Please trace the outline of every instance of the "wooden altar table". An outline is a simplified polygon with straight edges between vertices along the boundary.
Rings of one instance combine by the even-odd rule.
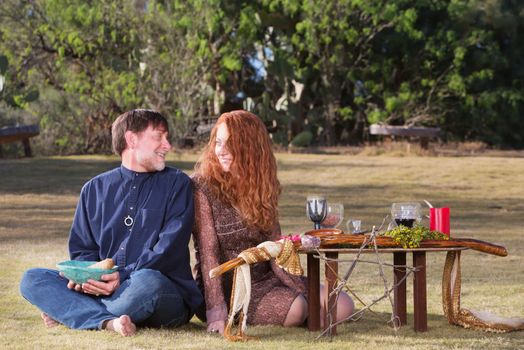
[[[309,331],[320,331],[320,259],[314,255],[320,254],[325,256],[325,276],[328,296],[335,289],[338,277],[338,254],[357,254],[360,248],[334,248],[310,249],[301,248],[299,252],[307,255],[308,297],[308,306],[309,310],[308,323]],[[444,247],[442,248],[414,248],[410,249],[398,248],[378,248],[378,253],[393,253],[393,265],[406,265],[406,253],[412,253],[413,267],[417,268],[413,275],[413,300],[414,330],[418,332],[427,332],[427,322],[426,257],[426,252],[437,252],[460,251],[470,249],[465,247]],[[394,288],[394,315],[398,317],[401,325],[407,324],[406,287],[406,279]],[[406,275],[406,267],[395,267],[394,272],[394,286]],[[336,320],[336,308],[334,308],[335,298],[331,297],[328,302],[327,310],[333,310],[330,315],[332,320]],[[375,253],[375,249],[363,249],[362,253]],[[324,325],[328,327],[328,314],[326,314]],[[336,334],[336,327],[332,328],[332,335]]]

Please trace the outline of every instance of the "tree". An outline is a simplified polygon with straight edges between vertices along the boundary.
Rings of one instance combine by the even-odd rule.
[[[137,32],[137,10],[126,1],[119,1],[108,3],[95,1],[88,3],[77,0],[60,1],[56,0],[45,1],[10,1],[3,6],[2,17],[5,21],[1,31],[6,39],[5,46],[11,56],[18,58],[14,63],[26,76],[17,78],[21,82],[34,82],[39,84],[42,89],[47,86],[59,91],[63,98],[71,101],[65,110],[82,117],[84,125],[63,125],[61,116],[51,115],[43,115],[44,125],[50,128],[58,127],[63,130],[62,146],[70,151],[93,152],[106,151],[110,149],[109,135],[111,122],[119,114],[133,106],[142,104],[143,98],[137,95],[138,64],[135,58],[139,46]],[[83,140],[83,145],[76,144],[76,140]]]
[[[524,29],[524,4],[516,0],[422,0],[418,1],[392,0],[387,2],[376,0],[264,0],[256,2],[212,0],[204,1],[156,0],[117,0],[112,2],[71,0],[4,0],[0,9],[0,65],[4,82],[0,97],[9,104],[39,117],[43,131],[41,139],[52,140],[60,152],[109,152],[109,129],[114,118],[123,111],[138,107],[155,108],[167,115],[177,138],[188,137],[201,120],[235,108],[249,108],[270,125],[276,141],[286,145],[301,133],[317,144],[327,145],[359,143],[367,139],[367,125],[378,122],[399,125],[441,126],[451,139],[480,140],[497,145],[524,147],[522,66],[524,43],[518,34]]]
[[[284,13],[297,19],[295,31],[281,35],[287,35],[290,48],[283,52],[276,49],[277,54],[283,53],[288,56],[287,60],[291,65],[295,80],[304,85],[304,90],[300,97],[300,111],[306,115],[301,119],[307,119],[311,128],[318,134],[322,143],[333,145],[340,139],[340,126],[349,120],[355,130],[353,134],[361,140],[363,135],[356,135],[355,131],[363,132],[363,127],[366,123],[366,110],[369,97],[364,94],[366,85],[374,85],[365,79],[380,67],[372,61],[381,33],[391,29],[415,38],[419,34],[413,27],[415,16],[405,1],[382,2],[378,1],[329,1],[317,2],[277,1],[265,1],[271,9],[278,8]]]

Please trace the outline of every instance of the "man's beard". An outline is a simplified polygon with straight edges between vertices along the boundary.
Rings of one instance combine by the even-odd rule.
[[[154,153],[145,154],[141,153],[137,153],[137,162],[142,166],[149,172],[158,171],[162,171],[165,167],[165,160],[163,161],[155,160],[158,156]]]

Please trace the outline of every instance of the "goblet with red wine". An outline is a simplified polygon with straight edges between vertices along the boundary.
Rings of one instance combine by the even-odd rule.
[[[411,228],[415,222],[420,222],[421,218],[421,207],[419,203],[413,202],[407,202],[403,203],[393,203],[391,209],[391,213],[392,217],[397,225],[402,225]]]
[[[321,228],[336,228],[342,223],[344,216],[344,207],[342,203],[328,203],[327,208],[327,214],[325,218],[321,223]]]

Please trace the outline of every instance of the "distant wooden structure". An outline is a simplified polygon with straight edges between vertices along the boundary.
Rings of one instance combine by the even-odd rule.
[[[24,153],[26,157],[31,157],[32,155],[29,138],[39,135],[39,125],[27,125],[25,126],[20,126],[8,127],[0,128],[0,157],[2,157],[2,153],[1,146],[3,144],[20,141],[22,142],[24,149]]]
[[[422,148],[427,148],[430,139],[438,138],[440,134],[441,129],[437,127],[416,127],[396,126],[377,124],[372,124],[369,128],[369,135],[380,135],[384,136],[389,139],[397,137],[403,137],[410,138],[415,137],[420,140],[420,144]]]

